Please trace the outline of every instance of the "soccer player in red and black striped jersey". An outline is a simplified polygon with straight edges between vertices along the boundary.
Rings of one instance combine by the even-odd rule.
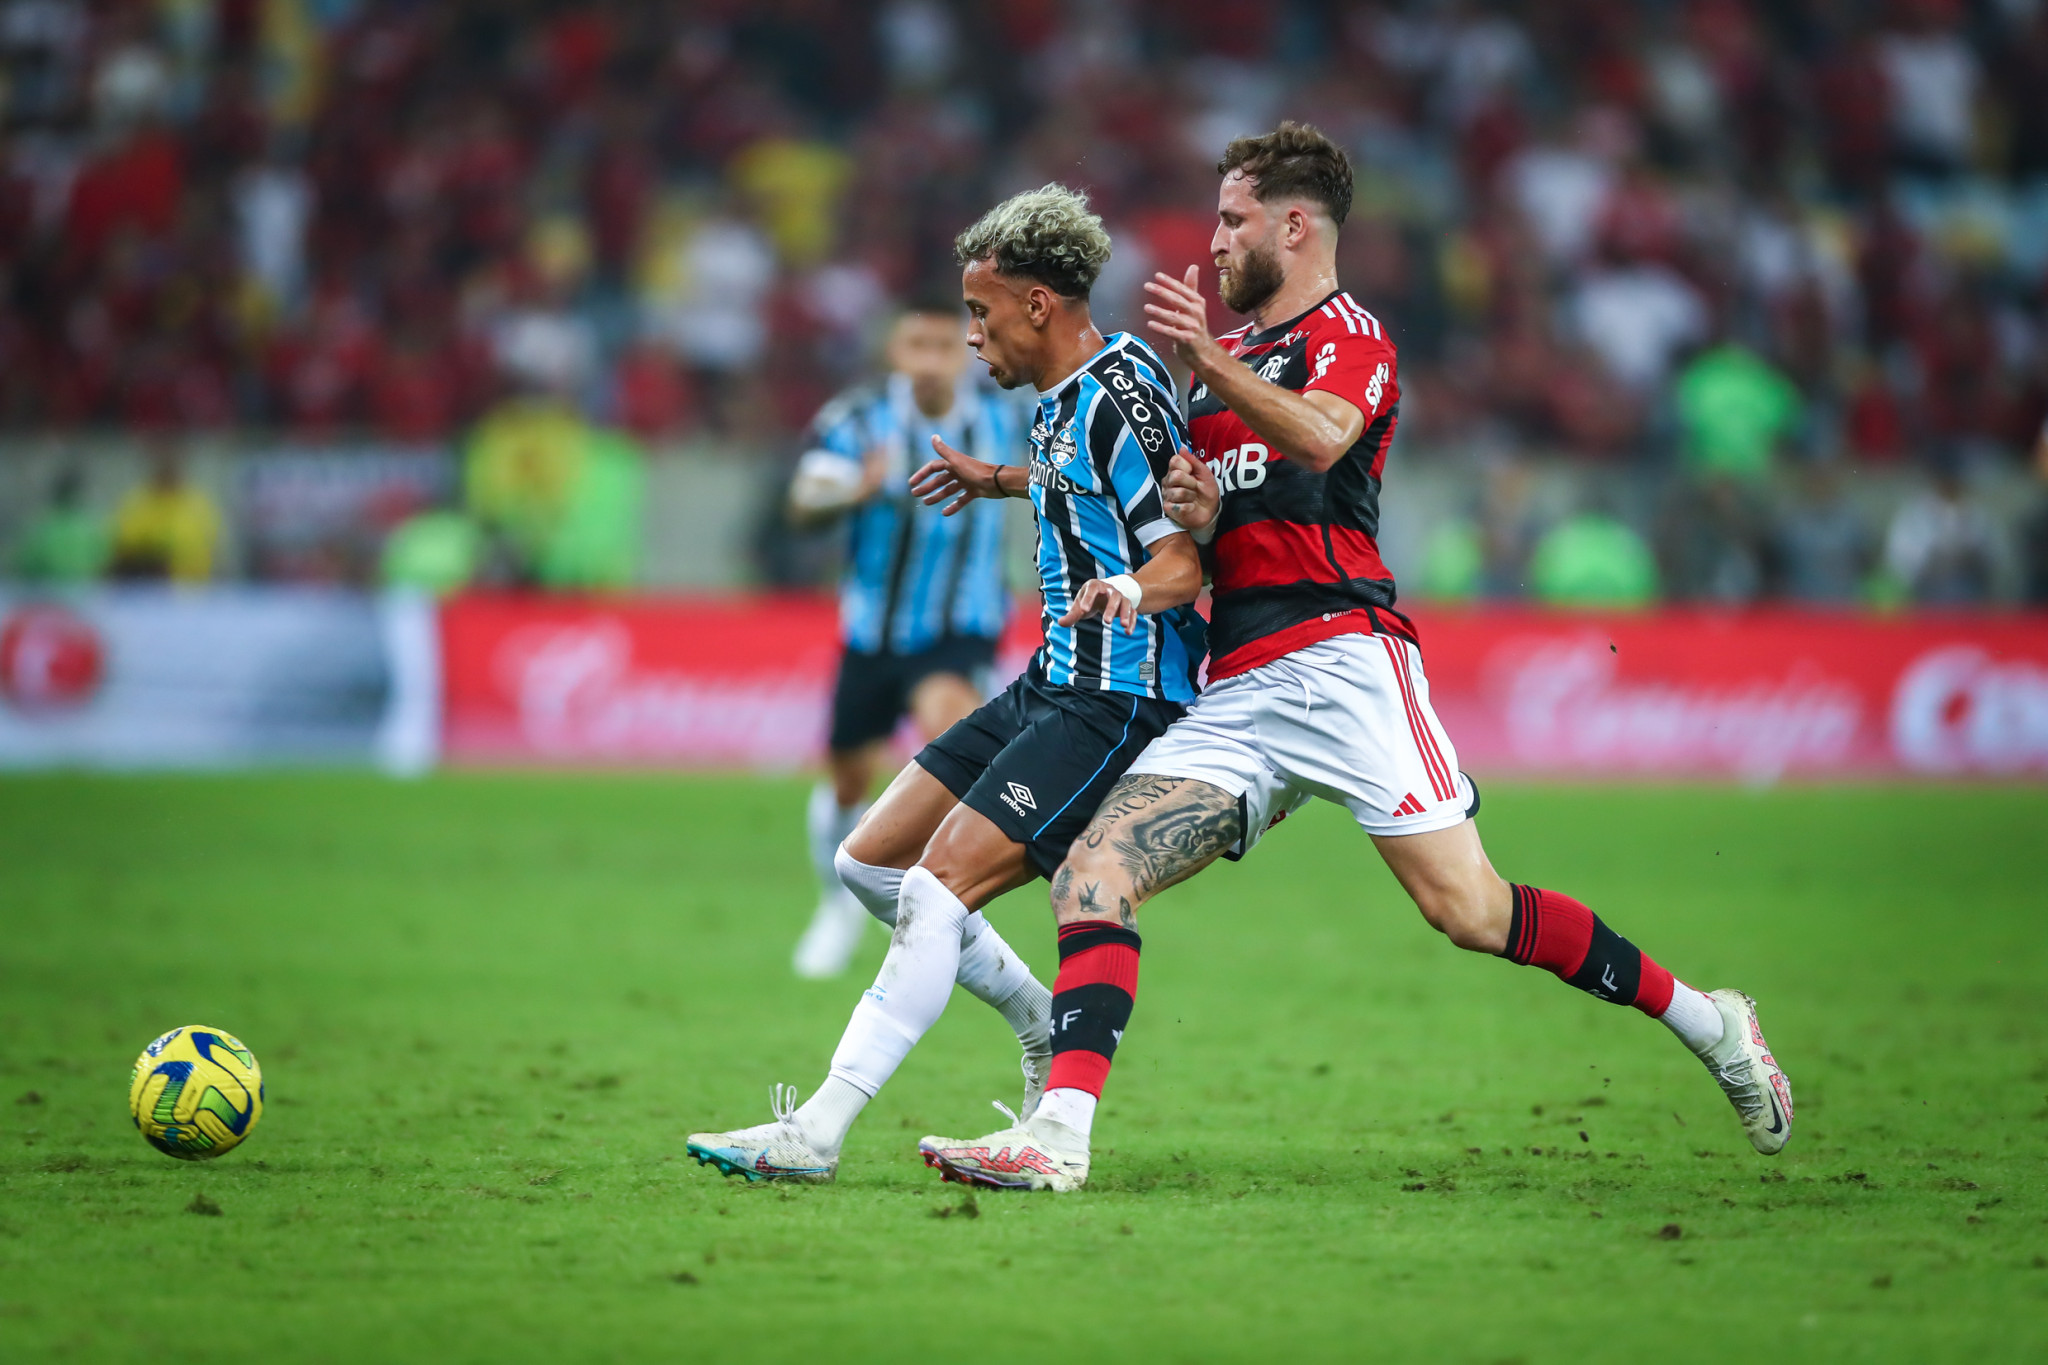
[[[1431,706],[1417,631],[1397,609],[1395,583],[1378,553],[1379,490],[1401,396],[1396,351],[1380,319],[1340,287],[1335,268],[1336,239],[1353,197],[1349,158],[1313,127],[1285,122],[1271,134],[1234,140],[1220,161],[1219,225],[1211,243],[1223,302],[1252,321],[1222,338],[1210,337],[1196,268],[1150,282],[1149,324],[1192,369],[1189,426],[1196,459],[1177,458],[1165,484],[1171,516],[1210,546],[1213,586],[1209,682],[1188,713],[1148,747],[1110,793],[1052,881],[1062,958],[1052,1006],[1052,1065],[1046,1094],[1028,1124],[968,1142],[926,1139],[925,1158],[950,1178],[991,1185],[1071,1189],[1086,1180],[1093,1110],[1133,1009],[1138,973],[1137,906],[1220,857],[1240,857],[1282,816],[1316,796],[1347,806],[1428,921],[1459,946],[1545,969],[1586,992],[1661,1020],[1706,1064],[1735,1106],[1756,1151],[1772,1155],[1786,1144],[1793,1115],[1789,1084],[1764,1043],[1752,999],[1734,989],[1704,994],[1680,981],[1568,894],[1505,882],[1490,865],[1476,829],[1477,796]]]

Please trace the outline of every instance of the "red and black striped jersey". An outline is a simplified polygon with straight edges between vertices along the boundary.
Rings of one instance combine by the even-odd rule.
[[[1190,392],[1189,425],[1195,451],[1216,474],[1223,492],[1214,556],[1209,676],[1213,680],[1246,671],[1318,641],[1347,633],[1387,633],[1415,641],[1413,626],[1394,608],[1396,586],[1378,551],[1379,495],[1385,457],[1396,423],[1399,394],[1395,349],[1375,317],[1340,291],[1300,316],[1254,334],[1249,326],[1219,339],[1226,349],[1268,381],[1295,391],[1329,391],[1358,406],[1366,421],[1359,439],[1333,466],[1318,474],[1283,456],[1198,381]]]

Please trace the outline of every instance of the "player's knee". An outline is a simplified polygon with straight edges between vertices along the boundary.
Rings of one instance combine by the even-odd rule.
[[[892,863],[891,850],[885,846],[879,831],[879,822],[871,820],[872,811],[864,814],[851,833],[843,840],[835,857],[835,866],[842,858],[850,858],[858,863],[874,866],[884,866]]]
[[[1078,839],[1071,847],[1065,861],[1051,881],[1051,901],[1056,920],[1060,924],[1096,919],[1119,922],[1126,908],[1135,908],[1136,898],[1121,865],[1099,848],[1091,848]]]
[[[1505,945],[1507,932],[1506,917],[1494,903],[1498,898],[1487,893],[1493,888],[1475,882],[1432,885],[1415,896],[1417,905],[1427,922],[1460,949],[1497,954]]]
[[[834,869],[842,883],[872,915],[886,925],[893,927],[896,920],[897,901],[903,876],[900,870],[875,866],[862,861],[849,852],[850,838],[835,852]]]

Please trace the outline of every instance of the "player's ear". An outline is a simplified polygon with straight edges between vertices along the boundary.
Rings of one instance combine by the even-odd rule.
[[[1285,221],[1285,239],[1290,246],[1299,246],[1306,240],[1311,226],[1307,211],[1301,206],[1297,204],[1288,209]]]
[[[1043,284],[1034,284],[1028,291],[1025,301],[1027,314],[1034,328],[1042,329],[1049,324],[1054,311],[1056,300],[1051,289]]]

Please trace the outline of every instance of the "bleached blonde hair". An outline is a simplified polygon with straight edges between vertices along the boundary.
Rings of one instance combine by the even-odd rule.
[[[1015,195],[992,209],[955,239],[955,253],[960,264],[989,259],[997,273],[1039,281],[1063,297],[1085,300],[1111,254],[1112,243],[1100,217],[1090,210],[1086,195],[1058,183]]]

